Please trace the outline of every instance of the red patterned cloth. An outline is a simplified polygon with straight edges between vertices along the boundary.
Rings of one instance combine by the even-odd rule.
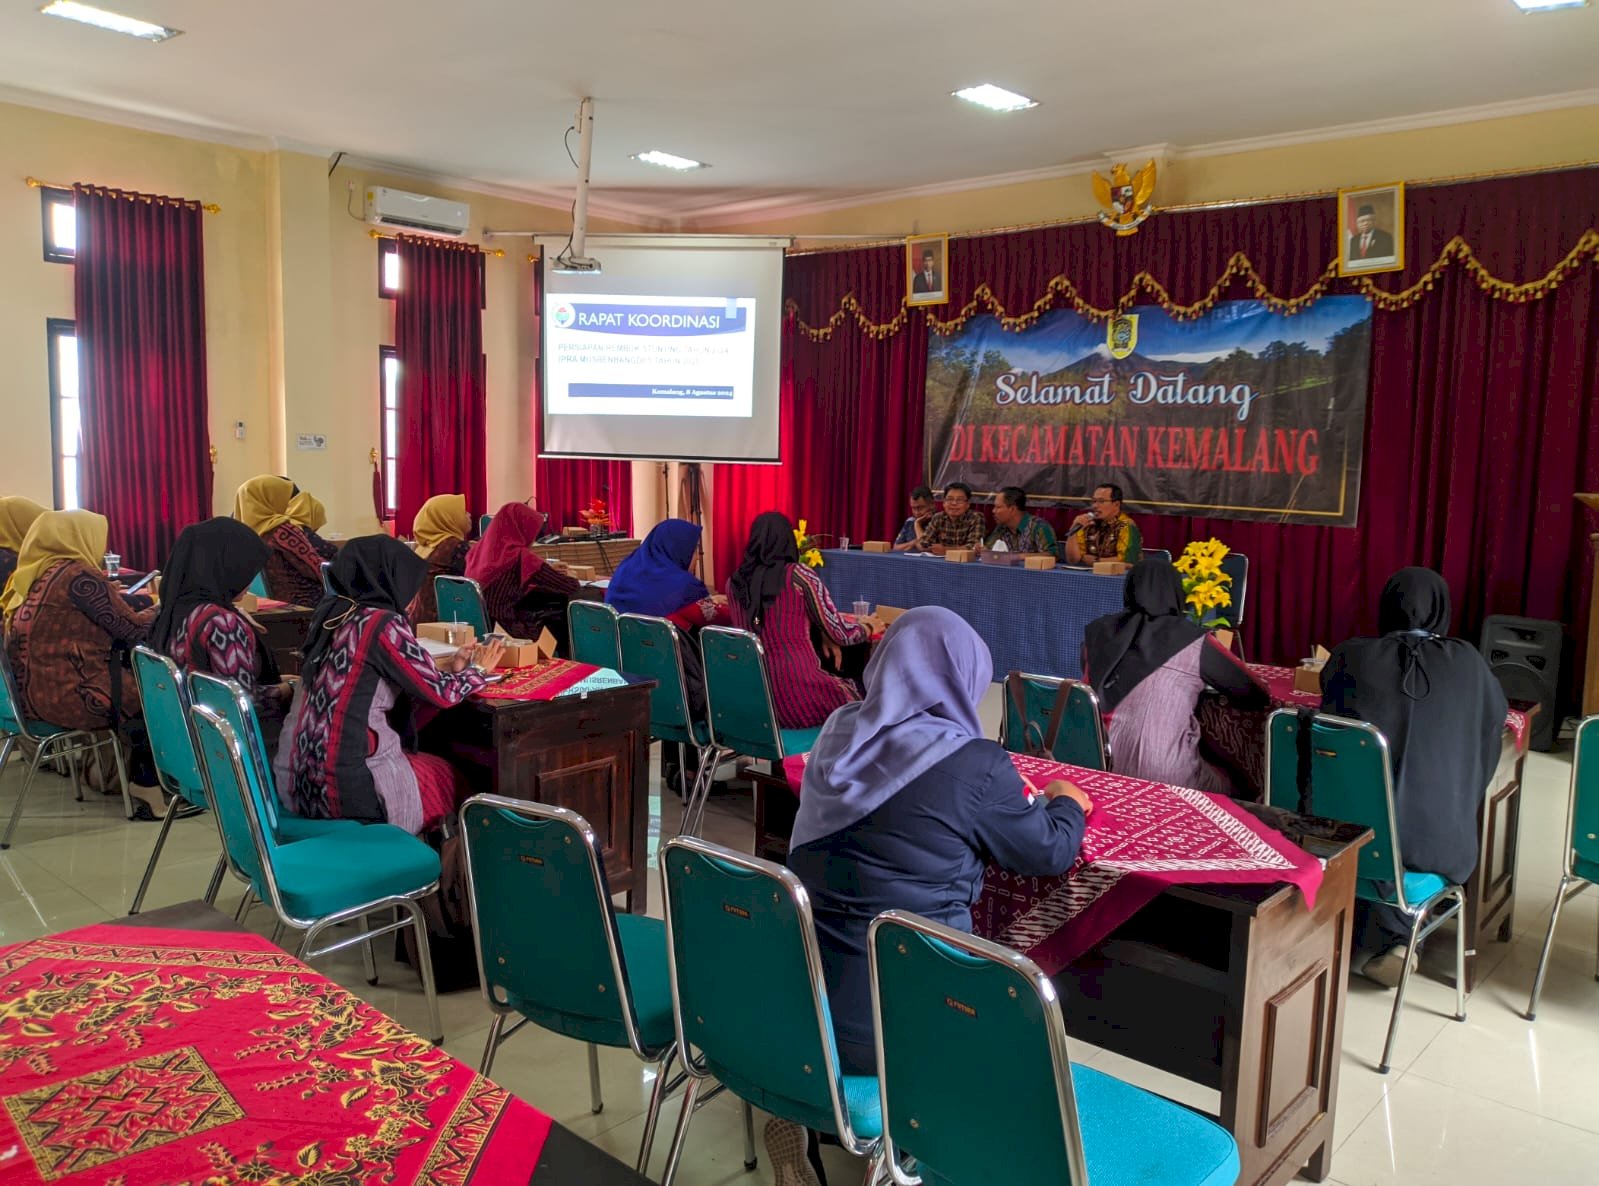
[[[1060,764],[1024,755],[1011,755],[1017,770],[1037,787],[1056,779],[1071,779],[1094,799],[1078,861],[1068,873],[1053,877],[1021,876],[990,866],[973,915],[974,932],[1023,952],[1052,976],[1099,943],[1166,888],[1176,885],[1293,883],[1312,907],[1323,876],[1321,862],[1223,796]],[[802,754],[784,760],[785,773],[798,794],[807,758]]]
[[[1249,663],[1250,671],[1268,688],[1272,702],[1270,710],[1250,710],[1213,696],[1202,698],[1197,714],[1205,747],[1248,783],[1258,797],[1263,799],[1265,786],[1264,755],[1266,720],[1271,710],[1282,708],[1320,708],[1321,695],[1294,690],[1292,668]],[[1530,738],[1530,720],[1526,713],[1513,709],[1507,713],[1506,728],[1513,736],[1519,752],[1525,752]]]
[[[479,698],[497,700],[550,701],[570,690],[580,682],[604,670],[596,666],[563,659],[552,659],[543,663],[508,670],[503,680],[485,687],[476,693]]]
[[[529,1182],[551,1129],[550,1119],[256,935],[132,928],[104,924],[0,949],[0,1152],[0,1177],[10,1186],[63,1182],[91,1186],[206,1186],[226,1182],[353,1186],[370,1183],[460,1186]]]
[[[422,813],[422,832],[428,831],[455,814],[461,804],[470,794],[471,788],[464,775],[445,758],[433,754],[406,753],[405,757],[416,777]]]

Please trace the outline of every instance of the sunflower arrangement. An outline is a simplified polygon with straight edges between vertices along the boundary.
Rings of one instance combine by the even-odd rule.
[[[1230,584],[1233,578],[1221,568],[1221,561],[1231,550],[1215,538],[1209,540],[1189,542],[1173,565],[1182,574],[1184,595],[1189,614],[1195,621],[1212,628],[1230,626],[1230,622],[1222,617],[1207,618],[1208,611],[1228,608],[1231,604]]]
[[[824,562],[821,552],[815,540],[809,535],[807,519],[800,519],[794,531],[794,535],[799,554],[800,562],[811,568],[823,567]]]

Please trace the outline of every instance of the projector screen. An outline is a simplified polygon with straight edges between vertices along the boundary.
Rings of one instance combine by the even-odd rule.
[[[540,236],[543,293],[541,336],[542,456],[776,463],[779,459],[779,353],[785,240],[728,236],[589,236],[586,253],[602,264],[599,275],[560,274],[555,261],[566,239]]]

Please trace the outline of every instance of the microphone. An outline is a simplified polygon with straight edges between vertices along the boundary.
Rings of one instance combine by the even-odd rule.
[[[1084,522],[1077,522],[1067,531],[1065,538],[1069,538],[1085,529],[1088,524]]]

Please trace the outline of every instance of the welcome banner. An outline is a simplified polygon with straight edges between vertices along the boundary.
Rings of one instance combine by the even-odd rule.
[[[1371,305],[1361,296],[1329,296],[1288,317],[1254,300],[1221,301],[1204,318],[1178,322],[1158,306],[1139,306],[1103,325],[1068,310],[1047,313],[1027,331],[1005,333],[994,316],[974,317],[953,337],[929,336],[925,436],[929,478],[936,488],[960,479],[986,494],[1016,484],[1036,502],[1083,502],[1097,484],[1119,484],[1132,510],[1344,526],[1356,524],[1370,353]]]

